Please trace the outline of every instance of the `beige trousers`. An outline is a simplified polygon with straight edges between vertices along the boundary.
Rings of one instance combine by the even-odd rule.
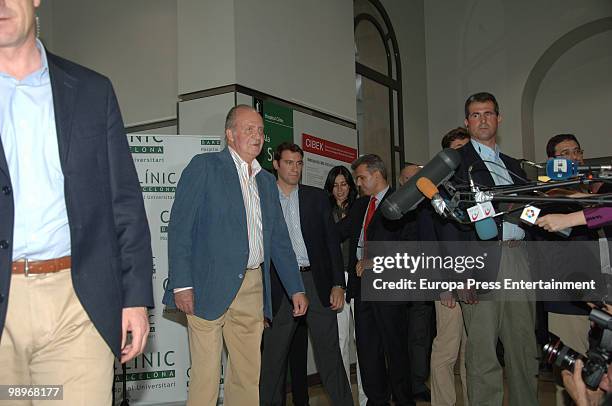
[[[558,336],[563,342],[563,343],[581,354],[586,354],[589,345],[588,338],[588,333],[590,329],[590,323],[588,315],[571,315],[554,313],[548,312],[548,328],[550,332]],[[553,371],[555,377],[556,389],[555,397],[557,406],[567,406],[575,404],[565,389],[564,389],[560,370],[555,367]]]
[[[216,320],[207,320],[188,314],[188,330],[191,359],[191,373],[187,406],[216,406],[220,380],[221,356],[224,340],[228,351],[228,360],[224,383],[224,404],[231,406],[259,406],[259,382],[261,363],[261,343],[263,328],[263,290],[261,269],[246,271],[242,285],[227,311]]]
[[[463,392],[463,405],[468,406],[466,370],[465,365],[465,351],[467,338],[461,308],[458,302],[453,309],[446,307],[436,300],[435,305],[437,334],[433,342],[432,347],[430,366],[431,392],[431,406],[454,406],[456,402],[454,367],[458,359]]]
[[[69,269],[55,273],[26,275],[12,275],[7,317],[0,342],[0,385],[63,385],[63,401],[42,400],[24,401],[0,401],[0,405],[56,405],[85,406],[110,405],[112,397],[113,366],[114,356],[109,348],[93,325],[74,292]]]

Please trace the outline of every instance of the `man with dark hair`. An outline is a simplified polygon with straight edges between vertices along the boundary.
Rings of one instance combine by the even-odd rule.
[[[272,175],[263,170],[256,159],[263,147],[264,129],[262,116],[250,106],[239,105],[229,110],[225,127],[227,146],[222,152],[196,155],[182,173],[177,189],[170,219],[168,249],[169,265],[168,282],[163,302],[170,307],[176,307],[187,315],[190,352],[192,363],[188,405],[211,405],[217,402],[220,374],[220,360],[224,341],[228,351],[228,365],[224,388],[225,403],[232,405],[259,405],[260,349],[265,317],[272,319],[270,288],[270,262],[274,261],[278,275],[293,304],[293,316],[305,315],[308,304],[295,256],[290,243],[288,231],[280,209],[277,189]]]
[[[562,339],[564,343],[580,353],[585,354],[589,347],[588,332],[590,328],[589,314],[590,310],[586,303],[578,302],[543,302],[543,308],[547,313],[548,331]],[[546,145],[546,153],[549,158],[560,157],[570,159],[582,164],[584,162],[583,151],[577,138],[572,134],[559,134],[550,138]],[[597,231],[589,230],[584,226],[574,226],[569,237],[563,237],[543,231],[536,236],[549,241],[579,241],[598,240]],[[573,404],[561,381],[560,370],[553,366],[556,383],[556,402],[557,406],[569,405]],[[544,253],[550,262],[551,266],[555,263],[561,264],[568,260],[567,255],[575,255],[567,250],[560,249],[553,252]],[[593,262],[585,259],[584,266],[588,267]],[[547,217],[543,215],[540,219]]]
[[[36,36],[35,10],[41,0],[0,1],[0,226],[0,384],[24,389],[31,385],[41,385],[41,392],[50,385],[61,386],[63,399],[49,403],[76,406],[111,405],[114,358],[126,362],[143,352],[149,331],[147,307],[153,307],[151,245],[148,225],[138,178],[129,149],[118,103],[109,78],[48,52]],[[31,404],[31,400],[9,397],[5,386],[0,404]]]
[[[463,127],[458,127],[451,130],[445,134],[441,141],[441,145],[443,149],[448,148],[457,149],[469,142],[470,136],[467,130]]]
[[[579,142],[575,135],[571,134],[559,134],[550,138],[546,146],[547,158],[561,157],[570,159],[583,164],[583,156],[584,152],[581,147]]]
[[[334,405],[353,405],[349,382],[344,369],[340,351],[336,312],[343,307],[345,286],[340,241],[335,227],[326,193],[321,189],[299,184],[303,166],[303,152],[299,146],[289,143],[282,143],[276,148],[273,165],[277,173],[277,188],[285,221],[288,227],[291,244],[296,255],[306,293],[310,299],[310,306],[306,317],[311,336],[317,367],[322,382]],[[261,405],[282,405],[285,400],[285,381],[288,350],[298,323],[292,314],[287,294],[273,276],[272,287],[274,317],[272,325],[264,330],[260,394]]]
[[[504,374],[497,358],[496,347],[498,337],[502,341],[505,351],[504,355],[508,388],[509,405],[537,405],[537,347],[535,337],[535,305],[529,294],[512,298],[516,301],[506,302],[503,297],[495,296],[495,292],[479,293],[479,300],[461,304],[467,333],[466,363],[469,403],[475,405],[501,405],[504,397]],[[469,168],[472,168],[471,176],[476,184],[490,186],[523,183],[525,175],[517,160],[502,153],[497,143],[497,129],[502,120],[496,98],[491,93],[478,93],[469,97],[465,104],[465,124],[471,138],[470,142],[460,149],[461,163],[455,174],[454,181],[463,184],[469,177]],[[526,247],[521,241],[525,238],[524,228],[496,217],[498,249],[490,251],[487,263],[491,264],[481,272],[481,277],[494,281],[506,278],[531,280]],[[446,229],[442,240],[475,241],[480,240],[474,229],[457,229],[452,230]]]
[[[481,104],[490,104],[490,109],[489,107],[490,114],[496,116],[494,117],[500,118],[500,111],[498,103],[494,95],[490,93],[486,92],[480,92],[469,96],[464,105],[465,124],[466,128],[471,135],[472,133],[469,128],[467,120],[471,113],[469,107],[476,103]]]
[[[412,389],[415,400],[431,402],[431,393],[426,384],[430,373],[430,356],[432,340],[432,326],[433,302],[427,301],[412,301],[408,307],[408,322],[410,326],[409,335],[409,351],[412,376],[411,375]],[[398,181],[401,187],[413,177],[417,176],[422,167],[416,164],[407,164],[401,171]],[[427,198],[419,207],[416,211],[408,215],[413,220],[418,222],[418,227],[420,227],[424,216],[431,218],[433,214],[429,208],[430,203]]]
[[[357,185],[360,189],[362,197],[355,201],[348,215],[338,223],[342,240],[350,238],[349,263],[349,281],[347,289],[347,301],[354,297],[355,309],[355,328],[357,349],[364,391],[368,399],[368,404],[377,405],[388,405],[392,394],[395,405],[414,405],[411,384],[410,362],[408,350],[408,338],[407,307],[405,303],[397,302],[371,302],[361,301],[360,277],[368,266],[363,250],[367,241],[412,241],[417,239],[415,224],[404,219],[397,221],[388,220],[378,211],[379,204],[394,192],[388,185],[385,165],[381,158],[371,153],[357,159],[352,165]]]

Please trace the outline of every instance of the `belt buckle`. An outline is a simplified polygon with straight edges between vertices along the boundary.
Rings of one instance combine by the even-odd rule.
[[[27,278],[29,275],[29,261],[27,257],[26,257],[24,261],[24,274]]]

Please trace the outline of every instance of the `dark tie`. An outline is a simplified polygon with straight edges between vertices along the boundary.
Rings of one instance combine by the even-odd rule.
[[[367,211],[366,218],[364,224],[364,241],[367,241],[367,229],[372,219],[376,209],[376,202],[377,200],[375,196],[372,196],[370,200],[369,205]]]

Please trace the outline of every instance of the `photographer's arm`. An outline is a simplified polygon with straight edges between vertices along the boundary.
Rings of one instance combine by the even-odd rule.
[[[562,371],[562,376],[565,388],[577,406],[598,406],[603,396],[604,392],[601,388],[608,389],[609,383],[608,373],[605,375],[600,384],[600,389],[593,391],[587,388],[582,378],[583,362],[577,358],[573,373],[566,370]]]

